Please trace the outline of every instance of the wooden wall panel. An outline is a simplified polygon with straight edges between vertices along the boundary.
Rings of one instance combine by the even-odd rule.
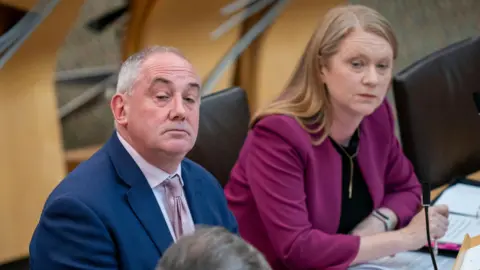
[[[238,59],[235,80],[234,84],[240,87],[246,91],[249,104],[250,108],[250,114],[254,113],[255,106],[256,104],[255,93],[257,82],[258,63],[260,58],[256,56],[261,47],[262,37],[261,33],[248,47],[242,54]],[[246,34],[265,14],[269,10],[264,8],[264,10],[256,14],[248,19],[244,22],[242,32],[242,36]]]
[[[231,2],[230,0],[191,1],[188,4],[184,1],[172,0],[140,0],[139,3],[143,1],[143,7],[139,4],[136,9],[145,9],[141,12],[137,12],[138,15],[142,14],[144,22],[140,22],[135,18],[129,23],[135,26],[128,30],[131,34],[126,38],[131,39],[139,39],[134,47],[131,40],[126,41],[127,46],[126,49],[130,53],[135,46],[141,48],[152,45],[164,45],[178,47],[188,57],[196,68],[202,79],[205,79],[208,74],[215,66],[232,45],[238,40],[241,28],[241,25],[233,29],[217,40],[210,39],[210,33],[228,19],[220,14],[220,9]],[[216,85],[215,90],[223,89],[232,86],[235,68],[233,64],[224,74],[222,78]],[[134,35],[135,32],[139,34]]]
[[[279,94],[289,78],[314,30],[327,10],[337,5],[346,3],[346,0],[295,0],[288,4],[282,13],[275,22],[260,38],[254,52],[244,55],[250,58],[249,63],[250,67],[244,67],[241,69],[255,69],[255,74],[247,77],[254,81],[242,82],[242,84],[249,86],[248,90],[249,100],[253,111],[265,105]]]
[[[227,19],[219,14],[219,9],[234,0],[209,0],[200,2],[196,5],[186,6],[182,1],[170,0],[134,0],[130,11],[131,16],[127,26],[123,52],[124,60],[131,54],[148,45],[168,45],[178,47],[184,51],[198,69],[203,78],[215,65],[229,48],[259,20],[265,12],[256,14],[217,41],[210,40],[209,35],[216,27]],[[327,10],[339,4],[345,4],[346,0],[292,0],[286,7],[272,25],[250,45],[240,58],[235,67],[232,65],[215,90],[223,89],[231,85],[239,85],[247,91],[250,105],[252,112],[265,105],[279,93],[290,75],[315,28]],[[67,152],[67,161],[71,170],[77,163],[91,156],[98,146],[74,150]]]
[[[157,0],[134,0],[136,1],[131,1],[129,9],[129,18],[126,24],[125,28],[125,34],[123,42],[122,57],[125,61],[129,56],[138,51],[143,47],[142,42],[143,30],[147,19],[151,14],[151,12]]]
[[[46,198],[53,188],[65,175],[64,157],[60,132],[60,125],[57,115],[57,108],[54,85],[54,75],[57,58],[57,50],[63,43],[65,37],[76,18],[84,0],[69,0],[60,2],[52,12],[0,71],[0,124],[3,128],[0,137],[0,263],[23,256],[28,255],[28,247],[32,233],[36,225]]]
[[[3,4],[20,9],[25,11],[30,10],[36,3],[37,5],[38,0],[0,0],[0,4]]]

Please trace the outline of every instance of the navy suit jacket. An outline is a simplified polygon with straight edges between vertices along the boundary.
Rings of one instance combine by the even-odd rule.
[[[171,235],[152,190],[142,172],[114,134],[104,147],[70,173],[52,192],[46,202],[30,244],[30,265],[32,270],[46,269],[50,270],[63,269],[144,269],[153,270],[162,254],[173,242]],[[221,186],[211,174],[192,161],[185,159],[182,163],[182,175],[186,197],[195,224],[223,226],[235,234],[238,230],[236,220],[228,209]]]

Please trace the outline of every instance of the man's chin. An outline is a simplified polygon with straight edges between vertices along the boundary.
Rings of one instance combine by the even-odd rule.
[[[177,140],[179,141],[170,141],[167,145],[163,145],[159,148],[163,150],[165,152],[175,156],[181,155],[185,155],[194,147],[189,144],[188,142]]]

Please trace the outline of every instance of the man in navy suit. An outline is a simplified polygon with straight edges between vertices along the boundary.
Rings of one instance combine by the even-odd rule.
[[[118,77],[117,92],[112,98],[111,107],[115,120],[116,130],[106,144],[88,160],[82,163],[57,186],[47,200],[30,244],[30,262],[32,270],[45,269],[153,269],[165,250],[180,236],[194,232],[194,224],[221,226],[237,234],[237,222],[227,207],[222,189],[214,177],[199,165],[185,158],[186,153],[191,150],[196,140],[199,121],[200,91],[200,80],[189,61],[176,49],[167,47],[152,47],[133,55],[123,63]]]

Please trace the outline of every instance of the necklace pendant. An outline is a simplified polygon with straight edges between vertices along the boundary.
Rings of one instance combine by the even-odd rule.
[[[349,200],[350,198],[351,200],[353,191],[352,186],[352,182],[350,182],[349,188],[348,193],[349,191]]]

